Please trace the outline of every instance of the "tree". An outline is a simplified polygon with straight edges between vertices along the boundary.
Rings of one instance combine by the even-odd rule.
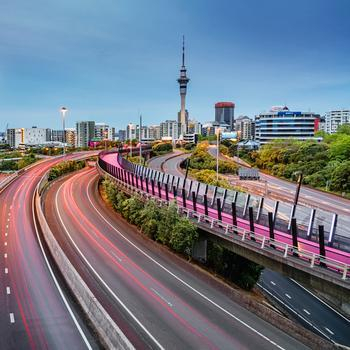
[[[339,125],[337,129],[337,133],[342,134],[350,135],[350,124],[348,123],[340,125]]]

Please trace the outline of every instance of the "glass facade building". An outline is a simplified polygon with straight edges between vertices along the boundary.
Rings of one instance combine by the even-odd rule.
[[[311,112],[296,112],[284,110],[282,111],[272,111],[268,113],[262,113],[257,116],[255,121],[256,125],[255,138],[262,145],[277,139],[281,139],[292,138],[302,140],[314,138],[315,133],[318,129],[319,115]]]

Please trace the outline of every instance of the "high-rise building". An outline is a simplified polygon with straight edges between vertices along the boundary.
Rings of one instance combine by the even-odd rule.
[[[219,123],[220,124],[225,124],[229,125],[231,131],[234,127],[234,112],[235,104],[232,102],[219,102],[215,104],[215,121]]]
[[[115,129],[114,127],[110,127],[108,124],[104,123],[95,123],[95,139],[103,140],[108,139],[106,140],[113,141],[114,139]]]
[[[246,116],[239,116],[235,121],[235,131],[237,131],[239,139],[244,140],[251,140],[255,138],[255,121]]]
[[[178,114],[179,135],[183,135],[187,133],[188,125],[188,112],[186,109],[186,101],[187,85],[190,79],[187,77],[186,73],[187,71],[185,65],[185,53],[184,38],[183,36],[182,57],[182,65],[180,71],[180,76],[177,81],[178,81],[180,89],[181,104],[181,108],[179,113]]]
[[[22,129],[20,128],[9,128],[11,129],[7,129],[7,142],[10,146],[12,148],[18,148],[20,144],[22,141]]]
[[[117,136],[119,141],[123,142],[127,139],[126,136],[126,130],[122,129],[121,128],[118,132],[118,136]]]
[[[149,138],[155,140],[160,140],[161,138],[161,130],[160,125],[152,125],[148,127],[148,130]]]
[[[177,121],[175,120],[167,120],[161,123],[160,124],[160,138],[165,138],[170,139],[174,141],[179,139],[179,125]]]
[[[95,122],[93,121],[82,121],[76,123],[76,138],[75,143],[77,148],[83,148],[88,147],[89,142],[94,138],[95,130]]]
[[[50,141],[55,142],[59,142],[63,143],[65,139],[64,140],[64,135],[63,130],[51,130],[51,137]]]
[[[65,138],[66,144],[70,147],[74,147],[76,143],[76,129],[74,128],[66,128],[65,131]]]
[[[134,140],[134,139],[138,140],[139,136],[139,126],[135,124],[131,123],[129,123],[126,128],[126,140]]]
[[[190,120],[188,123],[188,133],[191,134],[201,134],[202,126],[203,125],[199,122],[195,120]]]
[[[277,139],[283,139],[292,138],[302,140],[313,139],[315,133],[318,129],[319,119],[319,115],[311,112],[289,111],[288,107],[275,107],[269,112],[260,114],[255,118],[256,126],[255,139],[260,142],[260,145],[265,144]]]
[[[348,109],[345,109],[341,110],[335,110],[327,112],[324,117],[325,121],[324,127],[324,131],[331,134],[336,132],[339,126],[345,124],[350,124],[350,110]]]

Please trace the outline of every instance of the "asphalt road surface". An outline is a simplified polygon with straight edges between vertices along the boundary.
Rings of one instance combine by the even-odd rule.
[[[46,199],[45,211],[51,228],[70,259],[94,293],[136,348],[183,349],[305,349],[304,345],[235,303],[224,293],[210,282],[210,276],[200,274],[197,270],[149,240],[142,237],[134,227],[130,225],[104,204],[97,190],[98,175],[95,169],[83,171],[59,182],[50,189]]]
[[[0,193],[0,232],[1,236],[0,261],[0,349],[88,349],[97,347],[89,330],[85,327],[75,306],[70,302],[65,290],[57,286],[51,271],[51,267],[45,259],[38,238],[33,219],[32,199],[36,186],[44,172],[57,161],[52,159],[41,163],[28,170]],[[67,156],[68,160],[73,156]]]
[[[318,334],[336,343],[342,344],[350,346],[350,321],[312,294],[302,286],[296,282],[278,273],[265,269],[261,277],[259,284],[267,296],[276,302],[289,313],[299,322],[306,327]],[[173,175],[184,177],[183,171],[179,170],[179,164],[190,154],[182,154],[178,152],[179,156],[166,155],[156,158],[149,162],[149,166],[157,170],[164,171]]]

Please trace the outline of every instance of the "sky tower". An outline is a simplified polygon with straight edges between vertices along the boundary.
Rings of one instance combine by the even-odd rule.
[[[183,135],[182,136],[187,133],[188,127],[188,113],[185,106],[186,95],[187,89],[187,85],[190,79],[186,76],[185,57],[185,46],[184,37],[183,35],[182,57],[182,65],[180,71],[180,76],[178,80],[177,80],[179,84],[180,89],[181,105],[181,109],[179,113],[178,114],[178,120],[180,131],[180,135]]]

